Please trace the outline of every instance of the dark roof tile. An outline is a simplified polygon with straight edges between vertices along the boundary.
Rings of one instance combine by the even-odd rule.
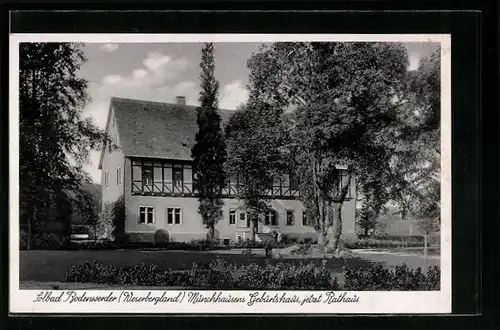
[[[195,135],[198,129],[196,121],[197,115],[195,106],[146,101],[113,97],[110,104],[114,110],[122,149],[126,156],[133,156],[191,160],[191,149],[195,142]],[[220,113],[223,123],[227,122],[234,111],[220,109]]]

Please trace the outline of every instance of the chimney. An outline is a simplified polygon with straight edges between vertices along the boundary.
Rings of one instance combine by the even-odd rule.
[[[179,105],[185,105],[186,103],[185,96],[176,96],[176,103]]]

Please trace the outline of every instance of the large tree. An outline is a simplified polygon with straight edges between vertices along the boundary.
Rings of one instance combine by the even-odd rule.
[[[399,197],[405,207],[405,212],[418,219],[420,232],[426,237],[439,230],[440,220],[440,203],[441,199],[440,192],[441,185],[440,174],[441,166],[440,135],[440,51],[439,49],[421,60],[419,67],[416,71],[410,72],[408,83],[408,104],[412,111],[408,111],[403,119],[400,137],[393,167],[405,183],[404,188],[399,191]]]
[[[287,172],[287,161],[283,154],[283,148],[286,144],[288,133],[284,118],[283,111],[277,107],[251,98],[247,104],[240,109],[231,117],[226,129],[226,136],[228,148],[228,159],[226,163],[226,169],[232,180],[238,183],[237,192],[238,198],[243,201],[251,226],[252,240],[255,240],[259,221],[261,221],[264,212],[270,207],[269,200],[265,197],[266,191],[271,183]]]
[[[204,223],[209,229],[208,235],[209,239],[213,239],[215,231],[215,223],[223,216],[222,211],[223,202],[220,195],[225,183],[225,178],[224,165],[226,158],[226,147],[222,129],[221,128],[221,118],[218,112],[218,93],[219,83],[215,77],[215,69],[214,48],[212,43],[206,43],[202,49],[202,56],[200,64],[201,72],[200,78],[201,82],[201,90],[199,98],[200,105],[197,110],[197,119],[198,131],[195,137],[196,142],[192,149],[193,166],[195,183],[199,196],[199,205],[198,209]]]
[[[306,205],[309,216],[314,220],[318,234],[318,240],[330,249],[338,252],[339,240],[342,230],[342,208],[354,173],[361,186],[382,176],[389,181],[392,174],[385,170],[392,159],[388,141],[397,138],[393,125],[398,119],[398,112],[406,79],[407,55],[403,45],[394,43],[334,43],[277,43],[262,49],[249,60],[251,95],[281,107],[294,110],[295,115],[293,143],[289,145],[297,159],[298,171],[301,175],[301,197]],[[345,171],[345,175],[341,176],[341,171]]]
[[[82,188],[90,179],[83,169],[83,165],[87,162],[90,151],[100,149],[103,143],[110,142],[106,134],[95,126],[90,119],[82,119],[82,110],[89,99],[87,92],[87,81],[78,76],[77,72],[85,61],[81,43],[21,43],[20,48],[20,84],[19,88],[20,114],[20,203],[21,223],[28,225],[29,237],[40,227],[51,221],[50,210],[64,204],[85,203],[86,199]],[[64,215],[66,220],[63,226],[68,234],[70,215]]]

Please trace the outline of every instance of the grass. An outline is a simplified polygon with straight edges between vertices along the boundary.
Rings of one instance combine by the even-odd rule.
[[[262,255],[246,256],[234,253],[230,254],[205,252],[177,251],[159,251],[151,252],[135,250],[71,251],[48,251],[37,250],[33,251],[20,251],[20,281],[53,282],[63,282],[67,271],[74,265],[84,263],[88,261],[96,261],[117,266],[123,265],[146,264],[157,264],[160,269],[173,269],[177,270],[190,269],[194,261],[201,265],[207,265],[218,257],[230,262],[241,264],[257,263],[262,264],[269,262],[274,264],[279,262],[296,264],[313,262],[319,266],[323,259],[319,258],[307,258],[265,259]],[[328,259],[327,266],[336,277],[342,273],[342,267],[347,264],[352,267],[359,265],[368,265],[372,262],[359,258],[343,258],[335,259]]]

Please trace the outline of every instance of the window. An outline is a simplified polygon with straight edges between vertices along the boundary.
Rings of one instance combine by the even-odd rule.
[[[299,183],[298,178],[297,178],[294,176],[290,176],[290,189],[293,190],[298,190],[299,186]]]
[[[177,225],[181,223],[181,209],[179,208],[167,208],[167,224],[175,224]]]
[[[109,187],[109,172],[106,171],[104,174],[104,181],[105,187]]]
[[[117,185],[121,185],[122,182],[121,169],[119,166],[117,169]]]
[[[243,222],[246,222],[246,227],[248,228],[250,227],[250,223],[249,220],[248,220],[245,212],[239,212],[239,220]]]
[[[230,225],[234,225],[236,222],[236,211],[234,210],[230,210],[229,213],[229,223]]]
[[[293,210],[287,210],[286,213],[286,225],[289,226],[293,226],[294,224],[294,214]]]
[[[277,224],[277,218],[276,213],[274,210],[270,210],[266,212],[265,213],[264,224],[267,225],[276,226]]]
[[[344,170],[341,170],[339,174],[340,180],[339,178],[338,187],[339,194],[340,194],[342,189],[345,186],[343,185],[347,185],[348,177],[348,172]],[[349,185],[346,196],[348,198],[352,197],[351,196],[350,187]]]
[[[143,167],[142,170],[142,183],[145,185],[151,185],[153,181],[153,169],[150,167]]]
[[[182,167],[174,167],[173,170],[173,185],[176,186],[182,186],[183,176]]]
[[[302,214],[302,222],[303,226],[309,226],[309,222],[308,220],[306,211],[303,211]]]
[[[142,224],[149,224],[154,223],[154,207],[139,206],[139,223]]]

